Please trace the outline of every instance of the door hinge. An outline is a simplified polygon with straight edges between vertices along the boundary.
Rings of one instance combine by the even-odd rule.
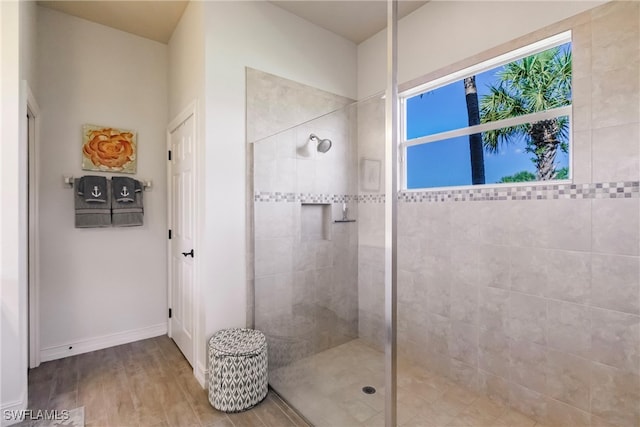
[[[168,239],[172,239],[172,231],[170,228],[168,231]]]
[[[168,310],[169,314],[169,318],[172,318],[172,310],[170,307]]]
[[[172,151],[170,150],[168,150],[168,160],[171,161],[172,159]]]

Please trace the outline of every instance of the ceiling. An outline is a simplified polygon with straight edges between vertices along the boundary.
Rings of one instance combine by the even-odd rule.
[[[386,27],[387,2],[383,0],[330,0],[326,1],[310,0],[275,0],[271,3],[315,24],[358,44],[382,30]],[[401,0],[398,5],[398,13],[400,19],[426,3],[428,1],[419,1]]]
[[[121,1],[105,0],[61,1],[39,0],[37,4],[94,22],[164,43],[168,42],[187,5],[187,0],[170,1],[164,0]],[[386,0],[327,0],[323,1],[313,0],[276,0],[271,3],[321,27],[346,38],[357,44],[365,40],[386,27]],[[399,5],[399,17],[405,16],[423,5],[427,1],[400,0]]]
[[[58,1],[40,0],[36,3],[42,6],[57,10],[68,14],[166,44],[169,40],[183,13],[188,3],[186,0],[170,1],[155,1],[151,0],[125,1],[103,0],[68,1]]]

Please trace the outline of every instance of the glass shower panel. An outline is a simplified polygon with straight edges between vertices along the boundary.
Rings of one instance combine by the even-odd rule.
[[[334,426],[355,425],[369,421],[384,420],[383,349],[384,241],[375,238],[383,235],[384,211],[382,200],[382,163],[383,147],[376,147],[376,141],[384,139],[384,113],[382,101],[378,98],[372,106],[369,101],[355,104],[253,143],[254,281],[255,306],[254,310],[255,328],[266,333],[269,347],[269,383],[281,396],[313,424]],[[369,162],[369,190],[362,194],[360,178],[365,157]],[[360,200],[366,193],[368,202],[362,213]],[[359,244],[360,233],[364,233],[365,248]],[[364,143],[359,134],[369,138]]]

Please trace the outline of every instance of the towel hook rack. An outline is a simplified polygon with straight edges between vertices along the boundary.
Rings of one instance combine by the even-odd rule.
[[[75,177],[71,175],[69,176],[65,175],[64,177],[63,175],[63,182],[65,187],[68,188],[73,188],[74,184],[74,181]],[[142,186],[144,191],[150,191],[152,188],[153,184],[152,180],[138,179]]]

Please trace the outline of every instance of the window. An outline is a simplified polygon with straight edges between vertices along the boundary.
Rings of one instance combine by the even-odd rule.
[[[570,31],[525,47],[410,90],[401,94],[403,120],[404,188],[411,189],[488,184],[514,182],[562,180],[570,178],[571,72],[572,65]]]

